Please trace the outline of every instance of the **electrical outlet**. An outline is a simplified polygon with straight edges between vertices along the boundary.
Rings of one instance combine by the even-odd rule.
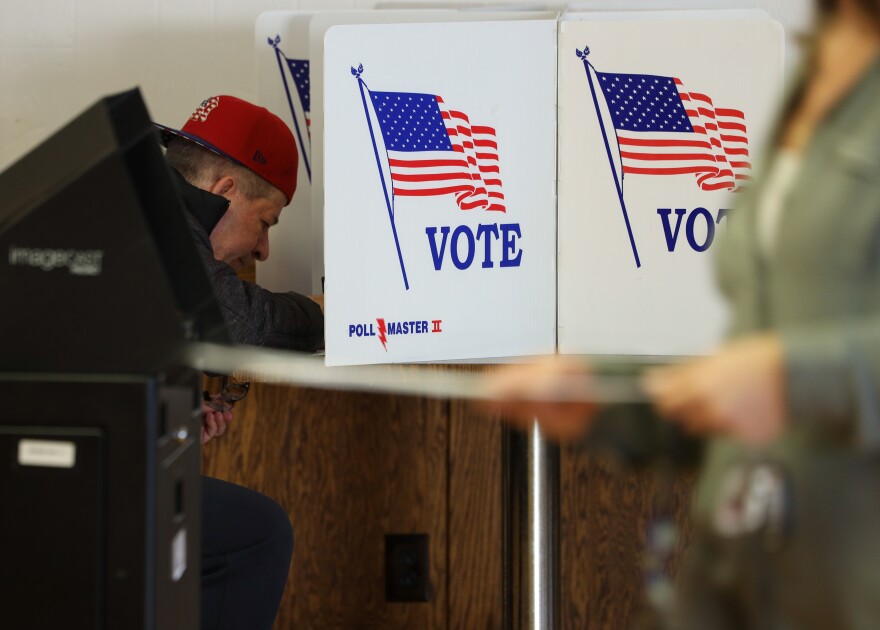
[[[386,602],[429,602],[429,538],[427,534],[386,534],[385,542]]]

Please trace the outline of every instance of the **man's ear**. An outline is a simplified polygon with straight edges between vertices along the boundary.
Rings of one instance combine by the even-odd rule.
[[[216,180],[209,188],[208,191],[216,195],[224,196],[232,191],[235,187],[235,181],[231,176],[225,175]]]

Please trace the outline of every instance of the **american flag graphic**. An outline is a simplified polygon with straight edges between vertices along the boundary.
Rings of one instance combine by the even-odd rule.
[[[309,67],[309,61],[307,60],[285,58],[296,87],[302,109],[303,109],[307,130],[310,137],[310,90]]]
[[[218,105],[220,101],[220,97],[215,96],[208,99],[203,100],[193,113],[190,118],[194,122],[205,122],[210,114]]]
[[[715,107],[710,97],[704,94],[685,91],[680,80],[673,77],[595,72],[609,109],[618,140],[623,173],[654,175],[694,174],[701,190],[735,189],[750,178],[751,168],[744,112],[734,109]]]
[[[426,196],[454,194],[459,208],[464,210],[479,209],[506,212],[500,176],[499,157],[495,131],[492,127],[471,125],[467,114],[446,108],[442,97],[430,94],[397,92],[371,92],[370,95],[385,145],[390,169],[393,193],[398,196]]]

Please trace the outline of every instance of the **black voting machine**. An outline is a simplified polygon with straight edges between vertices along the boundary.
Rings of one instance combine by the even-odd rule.
[[[101,100],[0,175],[0,454],[0,628],[28,629],[193,629],[199,626],[200,510],[198,376],[177,360],[187,340],[228,341],[225,325],[196,250],[140,93],[135,90]]]

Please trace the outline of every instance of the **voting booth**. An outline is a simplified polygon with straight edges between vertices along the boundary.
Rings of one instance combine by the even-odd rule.
[[[328,364],[425,361],[552,353],[554,345],[555,296],[555,238],[554,183],[555,175],[554,20],[526,20],[506,22],[335,26],[325,34],[324,82],[325,122],[324,220],[327,285],[326,347]],[[470,48],[445,45],[456,38],[481,42],[480,63],[474,65]],[[504,79],[512,72],[531,78],[531,90]]]
[[[599,356],[623,362],[708,353],[724,336],[727,317],[713,274],[713,256],[729,215],[753,177],[783,85],[784,44],[781,26],[760,10],[645,10],[633,3],[614,13],[598,2],[560,13],[473,10],[269,12],[258,20],[256,44],[264,53],[258,74],[265,98],[282,98],[311,162],[308,174],[312,249],[312,289],[326,289],[326,365],[498,359],[559,353]]]
[[[700,10],[705,3],[662,3],[690,9],[654,11],[644,3],[588,2],[561,13],[468,11],[272,12],[259,19],[255,44],[264,51],[259,92],[268,99],[283,89],[293,119],[309,103],[311,170],[309,174],[313,277],[326,292],[326,365],[416,362],[499,362],[557,353],[589,356],[605,365],[630,366],[707,353],[724,338],[727,316],[713,276],[713,257],[735,205],[754,177],[783,85],[784,37],[780,25],[745,2],[730,3],[737,10]],[[507,574],[505,618],[520,627],[553,627],[558,524],[554,514],[558,482],[558,456],[536,430],[506,448]],[[308,96],[305,92],[303,64],[309,64]]]
[[[260,265],[257,270],[257,283],[272,291],[292,290],[308,295],[322,292],[323,263],[318,258],[321,249],[317,247],[311,207],[312,163],[311,94],[308,29],[309,22],[316,12],[283,12],[266,12],[258,18],[255,29],[256,74],[260,103],[285,121],[293,132],[299,154],[296,194],[284,211],[278,226],[269,233],[272,264]]]
[[[190,630],[199,626],[201,521],[198,376],[177,360],[184,342],[198,340],[228,341],[225,325],[191,237],[151,122],[138,91],[130,91],[98,102],[0,175],[0,291],[7,298],[0,312],[0,461],[0,489],[4,518],[0,519],[1,579],[4,596],[2,626],[21,630],[133,628]]]
[[[620,13],[569,13],[561,19],[559,32],[558,275],[558,352],[568,354],[673,357],[708,353],[723,338],[728,317],[713,274],[713,256],[738,198],[751,182],[782,91],[783,46],[781,26],[758,11],[669,11]]]

